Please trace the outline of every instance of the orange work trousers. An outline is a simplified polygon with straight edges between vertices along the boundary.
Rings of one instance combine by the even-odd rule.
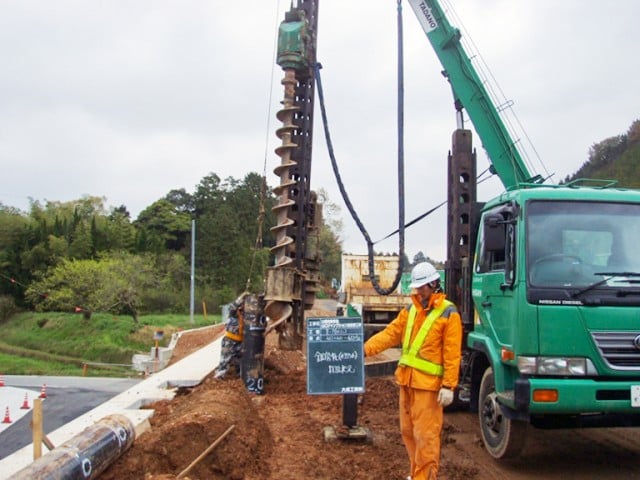
[[[411,473],[412,480],[436,480],[440,457],[440,438],[443,421],[443,409],[437,402],[438,392],[411,388],[406,386],[400,386],[399,398],[400,422],[401,434],[410,459]]]

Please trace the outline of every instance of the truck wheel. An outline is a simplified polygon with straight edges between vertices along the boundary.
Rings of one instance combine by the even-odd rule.
[[[526,422],[511,420],[503,413],[502,408],[498,402],[495,390],[495,383],[492,368],[487,368],[482,378],[479,394],[479,404],[478,415],[482,439],[486,449],[494,459],[506,459],[518,456],[521,452],[525,443],[527,426]]]

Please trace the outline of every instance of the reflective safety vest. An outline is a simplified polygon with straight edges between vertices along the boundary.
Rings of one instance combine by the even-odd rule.
[[[242,311],[238,310],[237,313],[237,333],[234,333],[235,328],[235,321],[230,319],[228,320],[233,323],[227,327],[232,331],[227,330],[225,333],[225,336],[237,342],[242,342],[243,338],[243,315]]]
[[[413,305],[410,308],[402,346],[402,353],[399,361],[399,365],[412,367],[430,375],[439,376],[443,375],[444,369],[442,365],[418,357],[418,353],[425,339],[435,320],[440,317],[447,308],[454,304],[446,299],[437,308],[433,308],[428,314],[414,340],[410,345],[411,334],[417,313],[417,308]]]

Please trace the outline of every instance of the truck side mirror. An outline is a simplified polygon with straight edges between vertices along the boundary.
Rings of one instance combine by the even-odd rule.
[[[501,214],[489,214],[484,217],[484,242],[486,250],[491,251],[504,251],[506,239],[505,230],[505,223]]]

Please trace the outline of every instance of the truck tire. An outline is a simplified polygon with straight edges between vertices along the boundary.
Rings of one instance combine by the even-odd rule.
[[[495,390],[495,382],[492,368],[488,367],[485,371],[480,385],[478,417],[482,439],[486,449],[491,456],[496,459],[507,459],[517,457],[521,452],[524,446],[526,438],[526,432],[528,425],[522,421],[511,420],[503,413],[502,408],[498,402]]]

